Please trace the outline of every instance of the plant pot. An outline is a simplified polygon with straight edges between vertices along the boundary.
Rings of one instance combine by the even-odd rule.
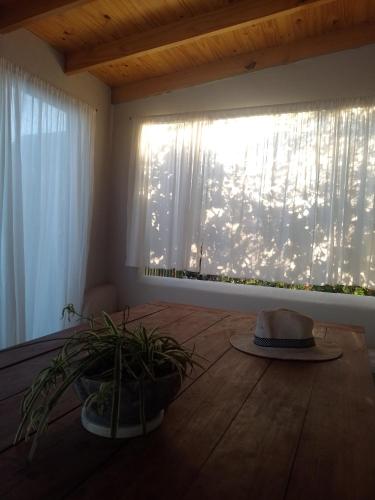
[[[181,386],[181,379],[177,371],[153,380],[147,380],[143,381],[144,391],[144,410],[147,433],[157,428],[162,422],[164,415],[164,411],[176,396]],[[95,402],[85,404],[89,396],[98,392],[103,380],[93,374],[87,374],[76,381],[75,388],[78,395],[83,404],[81,415],[81,421],[84,428],[90,432],[105,437],[111,437],[111,397],[109,394],[104,403],[101,413]],[[136,381],[124,381],[121,386],[120,417],[116,438],[123,438],[135,437],[143,434],[143,427],[141,422],[140,393],[140,383]]]

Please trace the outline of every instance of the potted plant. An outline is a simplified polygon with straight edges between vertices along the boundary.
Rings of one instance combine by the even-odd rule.
[[[99,320],[84,317],[75,311],[74,305],[70,304],[63,309],[63,315],[88,321],[88,328],[73,335],[65,340],[64,345],[48,367],[41,370],[24,396],[21,409],[22,418],[15,439],[16,444],[24,435],[26,440],[35,432],[29,458],[33,456],[41,434],[46,430],[50,413],[68,388],[73,385],[82,403],[81,422],[88,431],[101,436],[116,438],[132,437],[147,433],[159,426],[162,422],[165,410],[175,397],[180,389],[182,380],[197,363],[194,358],[194,352],[185,348],[171,337],[160,333],[155,329],[149,330],[138,324],[134,329],[128,328],[125,311],[121,325],[115,324],[107,313],[103,312]]]

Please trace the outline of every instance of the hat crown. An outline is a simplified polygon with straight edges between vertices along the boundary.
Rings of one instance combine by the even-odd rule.
[[[316,339],[313,335],[313,320],[295,311],[284,309],[276,309],[272,310],[259,311],[257,321],[255,335],[250,334],[236,334],[232,336],[230,340],[232,345],[241,351],[261,357],[273,359],[309,361],[326,361],[336,359],[342,355],[342,350],[335,344],[327,343],[322,339]]]
[[[284,339],[301,340],[311,338],[313,329],[313,320],[309,317],[292,310],[284,309],[276,309],[272,310],[263,310],[258,313],[255,335],[256,337],[268,339]]]

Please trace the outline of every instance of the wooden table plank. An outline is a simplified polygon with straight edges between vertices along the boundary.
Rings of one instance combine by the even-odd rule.
[[[109,440],[90,435],[81,427],[76,399],[71,391],[56,411],[49,432],[42,441],[34,462],[30,466],[25,463],[28,445],[24,443],[4,450],[0,458],[0,496],[1,500],[84,499],[134,499],[157,498],[163,500],[181,498],[194,499],[215,498],[222,500],[227,498],[286,499],[361,499],[373,498],[375,472],[371,454],[375,448],[374,388],[372,384],[363,334],[346,329],[328,329],[326,324],[318,325],[313,334],[339,342],[345,350],[342,360],[323,363],[309,363],[272,361],[243,354],[230,347],[229,336],[234,333],[252,331],[255,316],[180,304],[154,303],[138,307],[141,312],[154,311],[134,319],[148,327],[158,327],[204,356],[203,369],[196,369],[171,407],[161,428],[148,436],[128,441]],[[1,368],[2,357],[0,352],[0,394],[4,384],[14,388],[22,386],[22,369],[29,373],[35,360],[45,363],[49,352],[39,351],[31,344],[30,359],[25,345],[16,365]],[[22,395],[10,391],[0,405],[0,450],[8,447],[12,424],[18,424],[15,412]]]
[[[231,336],[237,333],[251,332],[255,326],[255,321],[253,317],[234,313],[233,315],[225,318],[220,322],[202,332],[200,335],[191,339],[185,344],[187,347],[194,348],[196,352],[200,357],[200,363],[203,367],[195,367],[192,377],[186,378],[183,383],[183,388],[188,387],[194,379],[195,379],[208,369],[217,359],[231,348],[229,340]]]
[[[128,326],[131,327],[136,324],[141,324],[147,328],[153,328],[164,329],[168,325],[180,319],[185,318],[189,316],[194,313],[194,309],[187,306],[173,305],[173,306],[165,308],[159,312],[155,315],[147,316],[143,318],[136,322],[133,322]]]
[[[43,452],[37,454],[31,464],[25,462],[29,447],[28,443],[22,442],[18,445],[7,450],[1,454],[0,463],[1,480],[0,485],[0,498],[4,500],[57,499],[62,498],[65,492],[80,481],[81,477],[94,471],[98,466],[102,464],[117,450],[124,444],[120,440],[100,439],[84,430],[80,423],[80,410],[75,410],[54,422],[50,427],[48,432],[43,441]]]
[[[227,425],[246,397],[254,382],[268,362],[254,358],[253,363],[247,361],[248,369],[244,370],[244,365],[238,362],[237,356],[228,353],[215,364],[212,370],[202,377],[171,406],[163,426],[152,435],[125,443],[103,439],[90,435],[81,427],[77,412],[73,412],[51,426],[49,433],[45,438],[42,449],[31,466],[23,466],[27,447],[23,444],[2,454],[0,494],[2,499],[15,498],[19,500],[31,498],[60,498],[85,478],[91,475],[98,478],[101,485],[106,469],[101,468],[99,476],[95,474],[96,469],[112,456],[119,469],[115,475],[122,478],[115,486],[120,487],[127,482],[137,489],[140,483],[133,484],[137,474],[144,469],[144,473],[148,470],[148,466],[141,466],[144,460],[152,467],[159,467],[161,472],[160,480],[170,473],[164,468],[165,460],[171,461],[172,475],[179,479],[173,485],[180,488],[183,474],[185,479],[183,489],[191,481],[191,475],[198,471],[198,466],[216,443],[219,432],[224,432]],[[187,462],[183,459],[183,452],[191,450],[192,463],[186,468]],[[159,486],[172,491],[169,481],[161,482]],[[155,491],[155,483],[149,482],[143,485]],[[97,491],[98,485],[94,485],[94,495],[101,499],[101,493]],[[210,401],[207,396],[208,388],[213,389]],[[172,496],[156,496],[156,498],[176,498]],[[113,453],[121,446],[121,454]],[[179,476],[173,474],[178,466]],[[104,489],[109,493],[107,484]],[[132,498],[129,491],[126,496]],[[93,498],[91,491],[89,498]]]
[[[245,403],[225,435],[200,472],[199,477],[183,498],[187,500],[199,499],[206,500],[213,498],[243,500],[251,498],[259,500],[279,500],[283,499],[299,438],[308,406],[314,379],[316,365],[311,363],[294,363],[279,361],[272,361],[271,365]]]
[[[33,356],[23,361],[9,366],[0,370],[2,383],[0,387],[0,401],[19,393],[25,390],[31,383],[33,379],[40,370],[49,364],[49,362],[57,355],[58,348],[42,353],[37,356]],[[154,327],[162,328],[172,322],[184,317],[188,316],[194,312],[186,308],[180,307],[166,308],[164,307],[154,312],[140,317],[137,315],[129,321],[129,328],[140,323]],[[120,322],[121,312],[113,317]],[[31,348],[35,347],[31,343]]]
[[[100,470],[100,474],[94,474],[67,498],[71,500],[76,499],[109,498],[125,498],[130,500],[152,498],[170,500],[180,498],[199,473],[200,469],[223,435],[249,394],[269,365],[269,361],[259,358],[243,356],[231,349],[214,364],[211,369],[202,376],[190,387],[181,396],[169,409],[166,421],[160,430],[147,439],[135,440],[121,450]],[[114,480],[121,476],[123,481]]]
[[[62,344],[61,340],[85,328],[85,325],[76,325],[62,331],[50,334],[38,339],[20,344],[0,351],[0,370],[39,355],[49,351],[56,350],[60,348]],[[137,320],[156,313],[169,307],[165,304],[163,305],[151,304],[144,304],[130,308],[129,318],[129,322]],[[121,321],[122,317],[122,312],[112,315],[116,321]]]
[[[20,419],[20,410],[23,393],[21,393],[0,402],[0,414],[1,418],[0,435],[0,453],[12,446],[13,441],[17,430]],[[51,423],[61,417],[73,410],[81,406],[81,404],[72,387],[63,395],[59,404],[51,413],[50,421]]]
[[[2,471],[1,476],[3,479],[3,491],[0,484],[0,495],[6,495],[8,491],[17,492],[17,498],[23,498],[23,492],[27,492],[31,491],[30,488],[37,488],[37,485],[29,484],[27,477],[22,484],[22,477],[25,475],[21,473],[17,475],[17,470],[20,465],[18,461],[18,465],[12,470],[9,469]],[[80,471],[74,470],[70,471],[70,466],[66,465],[69,461],[67,458],[68,451],[59,449],[59,453],[64,457],[65,468],[64,483],[68,480],[74,485],[78,475],[81,481],[89,475],[88,470],[91,472],[97,469],[98,464],[94,455],[92,458],[92,468],[89,469],[85,468]],[[227,383],[236,385],[236,376],[232,379],[231,375],[234,369],[238,370],[238,374],[241,370],[241,365],[237,366],[237,363],[229,362],[222,357],[220,357],[220,363],[219,368],[220,380],[217,384],[217,389],[213,392],[218,394],[220,388],[224,382],[222,379],[228,379]],[[191,406],[191,411],[193,411],[193,407],[199,406],[198,399],[193,405],[192,400],[194,403],[194,397],[184,395],[190,391],[186,390],[170,408],[166,421],[160,431],[166,427],[169,427],[171,420],[180,430],[184,425],[186,418],[190,420],[191,412],[187,414],[184,409],[181,413],[186,413],[185,419],[180,421],[179,418],[170,418],[170,413],[180,400],[182,398],[188,401],[184,406]],[[38,489],[32,490],[36,496],[40,494],[39,498],[59,498],[61,484],[59,488],[54,485],[44,485],[44,479],[42,484],[40,485],[41,491],[37,494]],[[52,437],[56,424],[52,424],[49,434],[45,437],[46,443],[42,443],[39,456],[42,461],[38,466],[46,467],[48,460],[44,463],[44,454],[49,452],[52,446],[49,441]],[[20,458],[19,452],[17,448],[23,447],[22,458],[25,451],[24,447],[22,444],[15,449],[9,450],[4,454],[2,454],[2,459],[4,456],[13,463]],[[87,432],[82,429],[82,438],[78,438],[78,434],[74,430],[75,436],[75,444],[74,451],[75,455],[80,454],[81,442],[86,440],[86,436]],[[192,387],[193,389],[198,383],[198,388],[194,389],[195,393],[200,392],[201,394],[201,399],[207,397],[205,393],[206,391],[199,390],[200,384],[203,383],[199,381],[204,378],[204,374]],[[208,378],[205,383],[206,387],[210,387],[214,376],[210,370],[207,374]],[[230,405],[230,401],[228,398],[228,393],[222,394],[223,400],[220,405]],[[151,443],[151,436],[139,439],[143,443],[142,446],[148,447],[149,443]],[[228,349],[227,340],[222,329],[222,349]],[[241,324],[240,328],[243,330],[244,326],[247,327],[249,322],[249,318],[245,318]],[[254,362],[263,366],[268,363],[264,360],[258,360],[254,357]],[[247,382],[243,379],[241,382],[244,391],[247,386]],[[249,375],[250,381],[256,371],[256,370],[251,369],[252,374]],[[212,437],[215,435],[215,430],[211,429]],[[107,449],[109,455],[115,450]],[[20,488],[16,487],[15,484],[21,482]],[[70,426],[68,429],[64,429],[64,432],[69,432]],[[228,417],[228,412],[226,411],[223,413]],[[219,324],[213,326],[213,329],[218,327]],[[16,456],[13,455],[16,449],[17,453]],[[245,357],[247,363],[250,359]],[[78,420],[76,425],[80,428]],[[51,455],[49,460],[53,462]],[[203,333],[207,335],[207,330]],[[211,331],[211,337],[213,338],[213,334]],[[130,444],[126,443],[126,446],[130,446]],[[246,374],[245,370],[242,374]],[[186,446],[190,443],[186,442]],[[65,469],[69,466],[69,470]],[[64,484],[64,488],[68,486]],[[53,467],[52,462],[50,467]],[[42,489],[47,487],[47,490]],[[56,439],[59,439],[57,435]]]
[[[208,329],[228,316],[228,313],[224,312],[202,311],[193,311],[187,317],[183,317],[161,328],[164,333],[172,336],[181,343],[183,343],[195,337],[199,334]]]
[[[42,368],[46,367],[57,354],[57,350],[53,350],[42,354],[39,356],[28,359],[19,364],[13,365],[3,369],[1,372],[0,401],[1,401],[18,394],[22,392],[31,384],[33,379]]]
[[[314,500],[320,498],[347,500],[373,500],[375,496],[375,391],[369,368],[368,356],[363,334],[337,329],[328,329],[327,340],[338,342],[343,349],[343,357],[333,362],[321,363],[317,364],[318,372],[298,451],[286,496],[287,500]]]
[[[220,321],[227,314],[214,312],[192,312],[189,310],[179,308],[171,315],[170,311],[166,317],[165,313],[160,320],[159,314],[165,307],[152,314],[151,327],[155,324],[161,325],[163,329],[183,343],[185,338],[195,337]],[[10,416],[2,419],[0,430],[0,451],[10,446],[16,431],[19,419],[19,410],[23,395],[23,391],[0,401],[0,415]],[[80,402],[72,391],[64,399],[60,413],[62,415],[78,407]],[[210,359],[212,363],[229,348],[224,338],[222,344],[222,348],[213,346],[210,353]],[[183,326],[183,322],[186,314],[189,314],[189,335],[186,335]],[[187,386],[203,371],[200,369],[192,374],[186,382]],[[45,366],[48,361],[47,356],[40,356],[40,363],[39,368]],[[178,316],[183,315],[183,320],[179,319],[169,324],[164,323],[172,318]],[[189,347],[193,347],[195,342],[190,342]],[[30,362],[28,366],[27,376],[29,376]],[[132,318],[131,320],[137,323],[138,319]],[[202,360],[205,363],[209,366],[208,361]],[[120,317],[112,316],[116,320]],[[206,352],[202,351],[202,357]],[[55,353],[49,354],[53,357]],[[36,371],[34,365],[32,370]],[[13,418],[15,414],[18,418]]]

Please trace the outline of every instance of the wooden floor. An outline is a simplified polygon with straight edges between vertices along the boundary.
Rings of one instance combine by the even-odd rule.
[[[12,447],[12,441],[18,422],[18,411],[23,392],[37,372],[50,361],[61,343],[58,339],[71,333],[66,331],[51,337],[58,340],[41,344],[29,343],[22,347],[0,352],[0,494],[1,500],[114,499],[150,499],[161,500],[234,499],[373,500],[375,496],[375,396],[362,332],[354,329],[319,325],[314,334],[340,344],[345,354],[339,360],[319,363],[272,361],[247,355],[230,348],[229,337],[234,333],[250,331],[254,326],[254,316],[225,311],[161,303],[133,307],[130,320],[134,323],[141,321],[147,327],[159,327],[190,347],[195,345],[198,353],[206,358],[204,369],[196,370],[168,411],[162,427],[148,436],[126,441],[97,438],[81,428],[79,402],[71,391],[54,414],[48,433],[42,440],[33,464],[28,465],[25,460],[29,442]]]

